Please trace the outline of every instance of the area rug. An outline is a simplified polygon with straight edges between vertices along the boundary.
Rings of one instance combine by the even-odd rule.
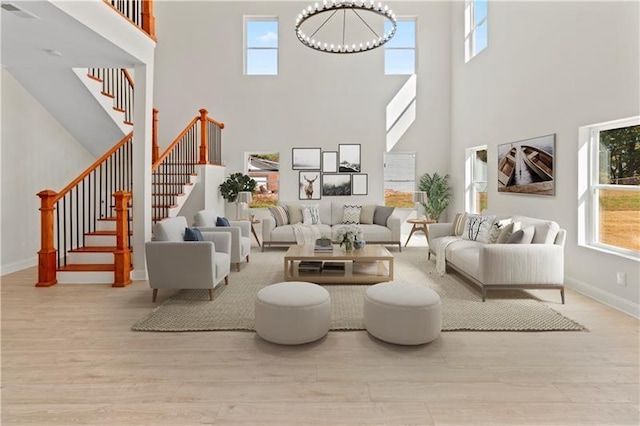
[[[482,302],[480,293],[474,285],[454,273],[449,273],[443,277],[438,276],[435,270],[435,261],[426,259],[426,248],[408,247],[399,252],[394,251],[395,265],[395,279],[423,284],[433,289],[440,295],[442,302],[443,331],[469,330],[480,331],[586,331],[585,327],[559,313],[528,292],[519,290],[489,292],[486,302]],[[264,253],[254,249],[250,257],[250,263],[242,265],[241,272],[231,272],[228,286],[221,285],[216,288],[214,300],[209,302],[207,290],[183,290],[157,307],[148,315],[134,324],[131,329],[138,331],[162,331],[166,332],[191,331],[254,330],[254,304],[257,292],[267,285],[283,281],[283,262],[284,250],[271,248]],[[363,298],[367,285],[324,285],[331,297],[332,325],[331,330],[364,330],[363,313]],[[548,290],[557,294],[559,300],[559,291]]]

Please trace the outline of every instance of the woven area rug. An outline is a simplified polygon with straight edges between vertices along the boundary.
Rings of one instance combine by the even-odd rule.
[[[393,251],[395,262],[395,279],[423,284],[435,290],[442,299],[443,331],[467,330],[492,331],[586,331],[585,327],[557,312],[526,291],[493,291],[488,293],[487,302],[482,302],[480,293],[475,286],[454,273],[440,277],[436,274],[434,259],[426,260],[426,248],[408,247],[401,252]],[[131,329],[138,331],[187,331],[254,330],[254,303],[257,292],[263,287],[283,280],[283,265],[284,249],[270,249],[263,253],[254,249],[251,255],[249,264],[242,264],[241,272],[232,272],[227,286],[221,285],[216,288],[214,300],[209,302],[207,290],[183,290],[157,307],[148,315],[134,324]],[[367,285],[325,285],[331,296],[332,330],[364,330],[363,317],[363,298]],[[556,292],[559,300],[559,290],[548,290]]]

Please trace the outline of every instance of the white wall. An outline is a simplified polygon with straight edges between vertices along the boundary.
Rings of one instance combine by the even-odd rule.
[[[382,168],[386,139],[385,107],[407,80],[409,76],[384,76],[383,49],[352,55],[325,54],[305,47],[296,39],[293,27],[298,13],[308,2],[181,2],[156,2],[159,43],[156,52],[155,104],[159,111],[159,131],[161,144],[166,147],[203,106],[212,116],[226,124],[223,134],[223,156],[228,174],[244,170],[243,157],[247,151],[279,151],[281,155],[281,198],[290,200],[298,198],[298,171],[291,170],[291,147],[319,147],[325,150],[337,150],[339,143],[362,144],[362,173],[369,173],[369,195],[362,198],[383,200],[383,179]],[[449,101],[450,97],[449,44],[449,4],[445,2],[395,2],[391,5],[398,16],[409,15],[418,18],[418,47],[417,119],[395,147],[394,151],[417,152],[417,173],[447,171],[449,160]],[[270,15],[279,17],[279,76],[243,76],[243,15]]]
[[[463,210],[464,149],[483,144],[488,144],[489,186],[488,203],[491,210],[522,214],[555,220],[568,231],[565,255],[565,270],[568,285],[627,311],[638,313],[640,270],[638,262],[577,246],[578,174],[578,127],[586,125],[640,114],[639,99],[640,88],[639,55],[640,50],[639,25],[639,4],[635,2],[489,2],[489,47],[468,63],[464,63],[463,38],[463,2],[456,2],[451,9],[452,53],[452,123],[451,170],[455,187],[455,210]],[[497,193],[497,145],[551,133],[556,133],[556,195],[551,197]],[[617,271],[627,272],[627,287],[617,286],[615,280]]]
[[[37,252],[40,248],[40,201],[36,194],[45,189],[59,191],[95,160],[42,106],[18,83],[10,73],[2,69],[2,143],[1,171],[2,209],[1,234],[2,253],[1,266],[4,274],[37,264]]]

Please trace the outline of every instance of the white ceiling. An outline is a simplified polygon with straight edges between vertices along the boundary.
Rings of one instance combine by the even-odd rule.
[[[2,1],[3,4],[9,3],[38,17],[38,19],[25,19],[1,8],[1,49],[0,54],[2,66],[6,68],[36,67],[43,68],[100,67],[121,67],[138,62],[133,56],[77,21],[48,1]],[[61,56],[52,56],[49,51],[61,52]],[[115,13],[117,12],[105,9],[105,13]],[[125,21],[126,25],[132,25]]]

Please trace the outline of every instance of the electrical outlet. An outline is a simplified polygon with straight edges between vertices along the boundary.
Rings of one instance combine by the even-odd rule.
[[[622,286],[626,286],[626,274],[627,273],[618,271],[616,277],[616,281],[618,285]]]

